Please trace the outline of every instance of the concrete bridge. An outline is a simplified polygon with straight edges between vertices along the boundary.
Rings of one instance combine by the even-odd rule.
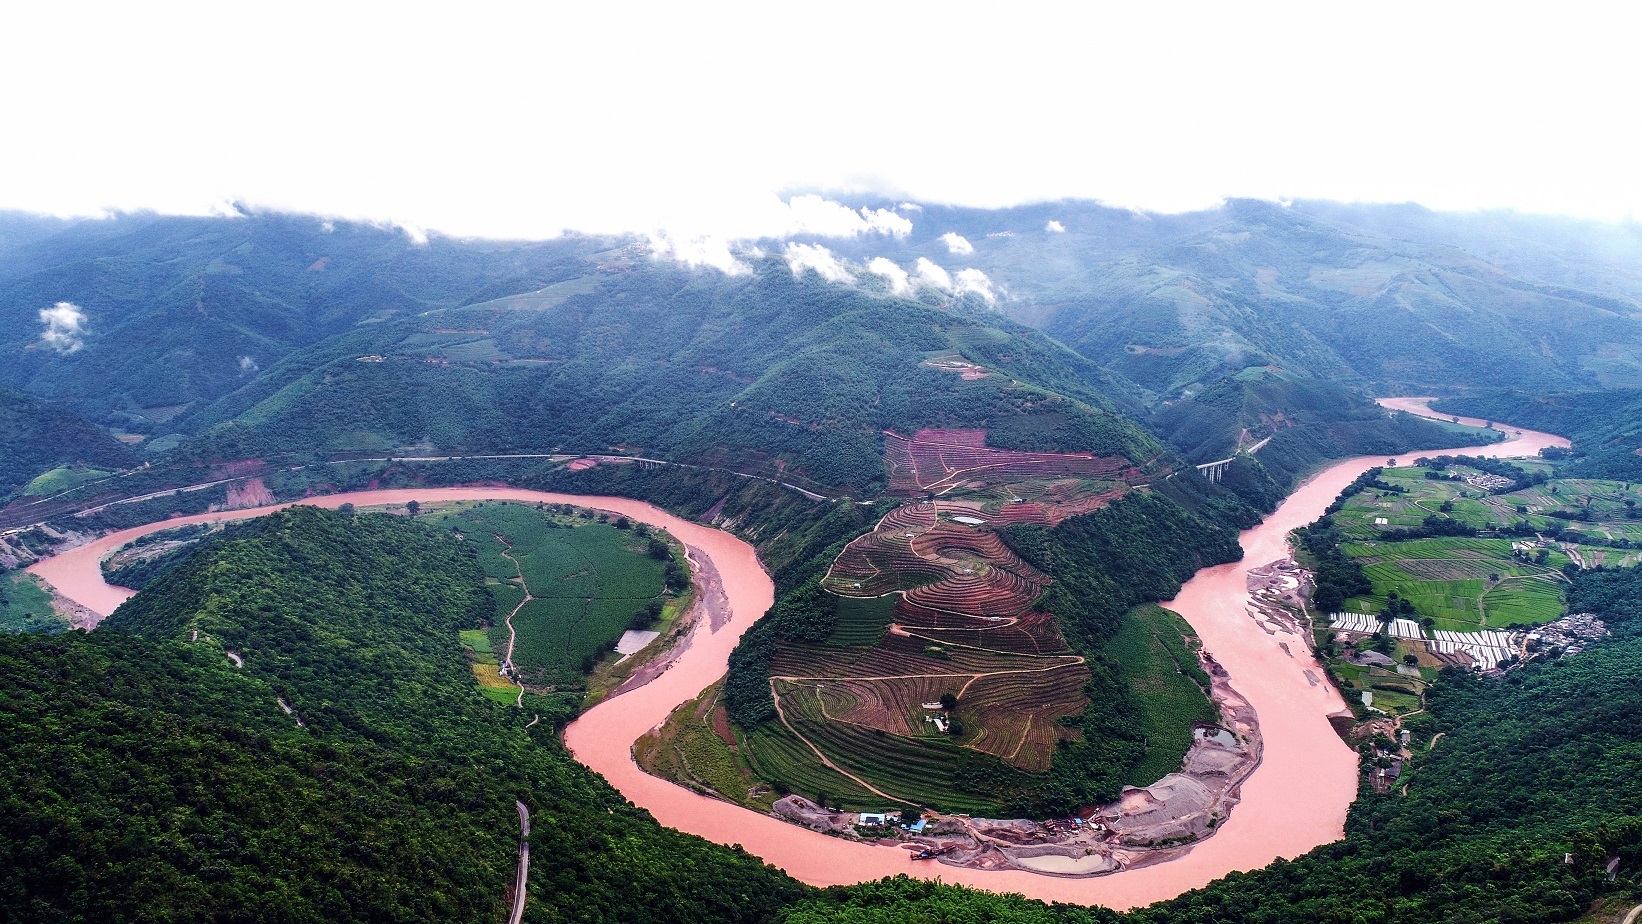
[[[1195,467],[1205,478],[1214,483],[1219,483],[1231,462],[1240,455],[1253,455],[1271,441],[1270,436],[1245,449],[1240,448],[1233,456],[1212,462],[1196,465]]]
[[[1218,483],[1222,480],[1223,474],[1236,456],[1212,462],[1196,465],[1195,467],[1209,482]]]

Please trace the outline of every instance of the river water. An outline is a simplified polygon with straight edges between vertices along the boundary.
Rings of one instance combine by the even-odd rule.
[[[1287,532],[1314,520],[1348,483],[1385,457],[1362,457],[1334,463],[1304,483],[1262,524],[1241,534],[1243,561],[1201,570],[1167,606],[1182,613],[1257,712],[1264,741],[1263,762],[1243,784],[1241,801],[1215,835],[1172,861],[1087,879],[1044,876],[1022,871],[981,871],[910,861],[908,850],[845,842],[701,795],[644,773],[631,758],[632,743],[725,674],[729,655],[740,637],[773,603],[773,586],[751,546],[728,533],[675,517],[649,504],[623,498],[587,497],[491,487],[367,491],[325,496],[301,502],[326,507],[474,500],[568,503],[605,510],[665,529],[715,565],[732,612],[728,622],[698,619],[686,652],[654,681],[593,707],[565,729],[565,741],[572,754],[665,825],[745,849],[812,885],[848,884],[902,873],[1042,899],[1126,908],[1166,899],[1235,871],[1257,869],[1279,858],[1291,858],[1340,838],[1357,782],[1357,755],[1340,741],[1326,719],[1345,705],[1333,688],[1307,680],[1305,670],[1323,676],[1304,638],[1269,634],[1246,615],[1248,571],[1287,556]],[[101,614],[109,614],[132,592],[105,584],[98,565],[102,556],[141,535],[180,525],[255,517],[288,505],[181,517],[118,532],[29,567],[65,596]],[[1535,455],[1546,446],[1567,446],[1567,441],[1549,434],[1513,430],[1510,442],[1441,452],[1502,457]],[[1421,399],[1386,399],[1382,405],[1429,415]]]

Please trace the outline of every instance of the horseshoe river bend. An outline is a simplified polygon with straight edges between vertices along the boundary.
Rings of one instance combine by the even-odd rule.
[[[836,885],[905,874],[1052,901],[1130,908],[1169,898],[1235,871],[1258,869],[1279,858],[1291,858],[1342,837],[1347,811],[1357,791],[1357,756],[1335,733],[1326,717],[1346,707],[1335,688],[1306,678],[1322,674],[1306,639],[1285,629],[1264,629],[1247,616],[1249,572],[1288,556],[1287,533],[1316,519],[1344,487],[1384,456],[1336,461],[1304,482],[1261,524],[1240,534],[1243,560],[1199,571],[1166,606],[1184,616],[1257,716],[1264,747],[1260,764],[1242,784],[1240,801],[1214,835],[1162,861],[1092,878],[1059,877],[1020,870],[990,871],[912,862],[906,849],[848,842],[702,795],[645,773],[633,761],[631,744],[724,675],[737,639],[773,604],[773,586],[751,546],[727,532],[679,518],[648,504],[624,498],[575,496],[497,487],[362,491],[305,499],[301,503],[330,507],[478,500],[569,503],[615,513],[665,529],[687,546],[696,570],[716,572],[722,595],[707,593],[710,618],[697,618],[682,653],[652,681],[599,703],[566,728],[565,741],[572,754],[664,825],[744,849],[812,885]],[[132,594],[102,580],[100,558],[142,535],[186,524],[256,517],[287,505],[186,516],[122,530],[29,567],[64,596],[104,616]],[[1506,442],[1442,452],[1500,457],[1530,456],[1568,441],[1548,434],[1510,428]],[[1386,407],[1435,417],[1423,399],[1382,399]]]

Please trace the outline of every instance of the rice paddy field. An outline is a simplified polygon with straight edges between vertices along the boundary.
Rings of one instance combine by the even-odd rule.
[[[1543,565],[1513,558],[1512,539],[1446,537],[1395,542],[1354,542],[1341,545],[1342,551],[1362,564],[1375,592],[1347,600],[1346,611],[1380,613],[1392,592],[1414,604],[1420,615],[1435,619],[1435,628],[1462,631],[1536,624],[1553,620],[1561,615],[1565,579],[1559,569],[1571,560],[1565,552],[1549,552]]]
[[[1421,615],[1434,619],[1434,628],[1460,631],[1534,625],[1562,615],[1565,565],[1635,565],[1642,560],[1642,483],[1552,478],[1540,484],[1498,494],[1464,481],[1426,477],[1440,470],[1421,466],[1385,468],[1379,479],[1394,489],[1369,487],[1348,498],[1333,520],[1346,541],[1341,549],[1363,566],[1374,593],[1347,600],[1345,609],[1355,612],[1380,612],[1392,592],[1413,603]],[[1387,530],[1418,528],[1428,516],[1447,517],[1486,532],[1528,523],[1534,534],[1518,536],[1441,537],[1390,542],[1379,539]],[[1531,473],[1555,475],[1551,463],[1526,459],[1518,466]],[[1478,477],[1485,473],[1457,464],[1440,472]]]
[[[647,554],[648,535],[560,508],[543,508],[515,503],[489,502],[453,506],[425,514],[426,520],[459,533],[475,547],[495,602],[495,615],[487,636],[489,652],[499,661],[505,656],[509,636],[504,620],[510,612],[517,637],[513,653],[514,666],[529,686],[579,685],[586,671],[610,654],[617,639],[650,603],[665,603],[665,562]]]

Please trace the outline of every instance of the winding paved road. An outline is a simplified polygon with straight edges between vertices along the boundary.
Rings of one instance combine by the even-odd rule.
[[[521,827],[521,834],[519,844],[519,858],[516,879],[514,900],[508,924],[520,924],[525,909],[529,859],[530,812],[527,806],[520,800],[515,801]]]

